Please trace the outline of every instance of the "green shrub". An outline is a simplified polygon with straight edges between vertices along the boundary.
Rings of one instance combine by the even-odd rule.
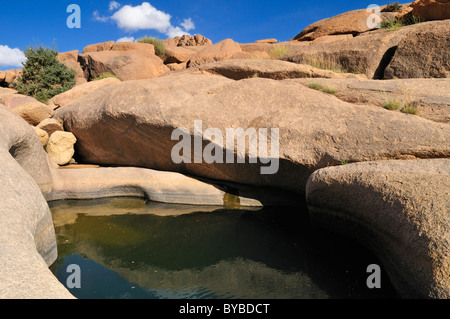
[[[76,72],[57,60],[58,51],[42,47],[29,47],[24,51],[27,60],[23,65],[23,73],[13,84],[14,88],[21,94],[31,96],[44,104],[50,99],[55,96],[69,90],[75,86],[75,80]]]
[[[154,37],[150,37],[146,36],[137,40],[137,42],[142,43],[146,43],[154,45],[155,49],[155,54],[162,59],[166,58],[165,57],[165,53],[166,49],[164,42]]]
[[[400,2],[393,2],[395,3],[390,3],[381,11],[384,12],[399,12],[401,8],[403,6],[398,3]]]
[[[103,74],[98,77],[93,79],[92,81],[102,80],[103,79],[108,78],[112,78],[110,77],[116,78],[120,80],[120,78],[114,74],[110,73],[105,73]]]

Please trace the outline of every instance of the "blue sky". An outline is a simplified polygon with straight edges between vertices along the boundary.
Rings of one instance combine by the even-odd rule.
[[[20,61],[23,57],[22,50],[31,45],[53,46],[60,52],[79,50],[90,44],[126,38],[136,39],[144,35],[154,36],[163,39],[179,34],[188,33],[192,35],[201,34],[215,42],[230,38],[240,43],[250,43],[260,39],[275,38],[281,41],[288,41],[311,23],[348,11],[365,8],[377,1],[343,0],[339,1],[323,0],[310,1],[298,0],[279,0],[275,1],[261,0],[204,0],[192,1],[170,0],[115,0],[57,0],[45,1],[27,0],[23,1],[0,1],[0,20],[3,27],[0,36],[0,71],[20,67]],[[72,14],[67,12],[67,7],[71,4],[77,4],[81,10],[81,28],[67,28],[67,19]]]

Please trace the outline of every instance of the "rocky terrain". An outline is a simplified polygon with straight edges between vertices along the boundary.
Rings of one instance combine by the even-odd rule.
[[[354,237],[378,255],[400,295],[406,298],[450,299],[450,2],[446,0],[417,0],[393,13],[384,6],[381,15],[383,21],[414,16],[421,21],[394,29],[368,27],[366,22],[370,14],[365,8],[313,23],[286,43],[270,38],[248,43],[238,43],[229,38],[215,44],[201,35],[165,39],[165,56],[156,56],[154,45],[134,42],[88,44],[83,51],[60,52],[57,59],[76,71],[76,86],[44,103],[17,93],[12,84],[21,74],[21,70],[0,71],[0,148],[2,185],[0,215],[1,277],[0,298],[68,298],[72,297],[48,270],[57,255],[54,231],[47,201],[122,196],[144,197],[157,202],[231,207],[297,204],[306,201],[313,225]],[[276,174],[261,175],[262,157],[251,164],[249,147],[243,155],[235,146],[203,135],[202,146],[215,142],[217,151],[246,159],[244,163],[174,162],[170,154],[177,143],[171,136],[175,129],[187,128],[186,136],[194,141],[198,135],[193,126],[197,120],[203,121],[203,130],[215,128],[223,132],[228,128],[279,129],[279,168]],[[106,73],[116,76],[93,81]],[[31,261],[36,267],[25,267]]]

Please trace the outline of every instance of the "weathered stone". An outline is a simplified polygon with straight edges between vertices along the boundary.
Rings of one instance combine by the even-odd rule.
[[[33,128],[38,136],[41,142],[43,147],[45,147],[47,144],[49,139],[49,135],[46,131],[42,129],[37,127],[33,127]]]
[[[62,107],[74,101],[79,98],[96,90],[101,87],[121,82],[119,79],[112,77],[103,79],[89,82],[76,86],[70,90],[67,91],[54,97],[49,101],[49,105],[51,105],[55,109],[59,107]]]
[[[23,103],[18,106],[13,108],[12,110],[19,115],[26,121],[31,125],[36,126],[44,120],[53,116],[54,112],[52,108],[40,102],[36,101],[35,102]]]
[[[54,132],[59,131],[64,131],[62,122],[59,121],[55,119],[51,118],[52,119],[45,119],[36,127],[44,131],[48,134],[48,137],[50,137]]]
[[[37,100],[29,96],[21,95],[22,94],[17,94],[17,91],[12,91],[14,92],[6,93],[0,96],[0,103],[11,109],[15,108],[21,105],[21,104],[38,102]]]
[[[450,2],[447,0],[416,0],[409,5],[407,9],[402,11],[398,18],[404,18],[408,15],[411,15],[422,20],[422,21],[439,20],[450,19]]]
[[[307,86],[313,83],[326,87],[332,87],[336,91],[335,96],[344,101],[355,104],[364,105],[372,105],[384,108],[387,102],[392,101],[396,101],[416,106],[418,116],[437,122],[450,123],[450,83],[450,79],[436,79],[397,79],[380,81],[376,80],[350,79],[300,79],[290,80]]]
[[[281,59],[287,61],[305,64],[310,64],[321,68],[340,69],[346,72],[365,74],[368,78],[383,79],[385,69],[390,62],[400,41],[406,37],[409,33],[417,28],[417,25],[403,27],[395,31],[390,31],[382,29],[363,33],[355,37],[349,38],[344,41],[338,41],[321,43],[319,42],[302,42],[307,45],[291,45],[287,46],[289,50]]]
[[[109,41],[107,42],[89,45],[84,48],[82,53],[98,52],[105,51],[110,51],[113,46],[114,46],[115,42],[113,41]]]
[[[344,102],[331,95],[307,88],[293,80],[278,81],[256,78],[234,81],[221,76],[198,74],[175,74],[157,79],[120,83],[111,87],[104,87],[56,111],[56,116],[64,120],[66,130],[73,132],[77,137],[77,160],[81,163],[92,163],[106,165],[127,165],[187,173],[196,176],[251,185],[278,187],[303,194],[309,174],[318,169],[339,164],[343,161],[370,161],[374,160],[446,157],[450,155],[449,141],[450,135],[447,125],[433,122],[413,116],[369,106],[359,106]],[[195,120],[202,120],[204,128],[218,128],[224,135],[227,128],[257,129],[264,128],[279,128],[279,169],[276,174],[261,175],[261,163],[206,163],[175,163],[172,159],[172,149],[179,142],[172,140],[172,132],[178,128],[190,129],[189,138],[194,135],[192,128]],[[237,148],[224,146],[219,148],[237,156]],[[249,156],[248,147],[244,153],[240,152],[240,157]],[[204,145],[209,142],[205,138]]]
[[[146,50],[114,51],[105,51],[84,53],[79,56],[80,62],[86,77],[90,80],[94,79],[106,73],[111,73],[117,75],[122,81],[144,79],[157,77],[169,71],[160,58],[153,54],[151,49]],[[150,49],[150,45],[146,45]]]
[[[265,43],[274,44],[278,42],[278,40],[276,39],[264,39],[262,40],[258,40],[254,42],[257,43]]]
[[[356,35],[371,29],[366,22],[372,13],[364,9],[361,9],[343,13],[333,17],[321,20],[310,25],[291,40],[304,41],[311,41],[324,36],[344,34],[349,34]]]
[[[363,75],[341,73],[337,73],[327,70],[318,69],[310,66],[283,61],[275,60],[249,59],[242,60],[232,59],[234,60],[229,60],[210,63],[198,66],[196,69],[214,74],[222,75],[231,79],[238,80],[255,77],[268,78],[278,80],[293,78],[364,78]]]
[[[429,78],[433,77],[440,78],[446,78],[450,77],[450,20],[426,22],[416,26],[413,30],[400,41],[394,55],[392,60],[385,71],[384,79],[401,78]]]
[[[227,39],[213,45],[207,46],[202,50],[198,52],[190,59],[188,63],[188,67],[192,67],[211,62],[229,59],[236,53],[243,52],[239,44],[230,39]]]
[[[446,299],[450,297],[450,208],[448,199],[450,194],[450,159],[434,159],[432,160],[398,161],[385,161],[353,164],[319,170],[312,174],[307,184],[307,201],[312,223],[356,238],[368,246],[378,255],[392,282],[404,298],[431,298]]]
[[[66,132],[56,131],[51,135],[47,144],[46,150],[49,156],[53,161],[59,165],[64,165],[68,164],[71,160],[75,152],[74,150],[74,146],[77,140],[75,136],[71,132]]]
[[[48,267],[56,261],[57,257],[56,239],[51,214],[42,193],[50,193],[52,182],[46,155],[34,130],[22,119],[13,112],[0,105],[0,160],[1,164],[0,173],[1,180],[0,187],[1,200],[0,211],[0,276],[0,299],[45,299],[74,298],[51,272]]]
[[[187,36],[189,35],[183,35],[182,37],[178,36],[170,39],[164,40],[163,41],[166,45],[168,47],[173,47],[188,46],[192,47],[193,46],[197,46],[212,45],[212,41],[208,39],[201,35]]]

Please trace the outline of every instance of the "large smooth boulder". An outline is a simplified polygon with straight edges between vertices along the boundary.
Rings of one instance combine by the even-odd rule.
[[[54,97],[50,100],[48,104],[54,108],[62,107],[74,101],[79,98],[96,90],[101,87],[112,84],[121,82],[120,80],[113,77],[103,79],[94,81],[93,81],[78,85],[71,89]]]
[[[314,83],[324,87],[330,87],[336,90],[335,96],[344,101],[355,104],[364,105],[374,105],[383,108],[390,101],[396,101],[401,104],[407,104],[412,105],[418,109],[416,115],[433,121],[450,124],[450,83],[450,79],[446,78],[439,79],[435,78],[421,79],[395,79],[382,81],[369,79],[309,79],[305,78],[292,80],[298,83],[308,86]]]
[[[329,70],[318,69],[311,66],[276,60],[250,59],[233,59],[205,64],[197,67],[194,69],[208,72],[214,74],[222,75],[231,79],[237,80],[255,77],[268,78],[278,80],[294,78],[365,78],[365,76],[345,73],[336,73]]]
[[[154,46],[149,44],[141,43],[113,43],[108,45],[85,49],[79,57],[79,61],[85,73],[85,77],[89,80],[94,79],[106,73],[111,73],[117,75],[122,81],[153,78],[157,77],[165,73],[170,71],[163,63],[161,59],[155,55]]]
[[[38,101],[24,103],[17,106],[12,109],[12,110],[19,115],[26,121],[31,125],[36,126],[44,120],[53,116],[54,112],[52,108]]]
[[[450,20],[436,21],[422,23],[414,29],[400,41],[394,55],[392,60],[385,71],[384,79],[401,78],[446,78],[450,77]]]
[[[385,69],[390,62],[400,41],[413,30],[421,27],[416,25],[414,26],[406,26],[395,31],[391,31],[380,29],[368,32],[362,33],[356,37],[352,37],[338,41],[326,42],[292,42],[292,44],[287,44],[288,52],[280,59],[286,61],[304,64],[310,64],[321,68],[332,69],[340,69],[345,72],[365,74],[368,78],[383,79]]]
[[[450,156],[450,132],[447,125],[433,122],[410,115],[393,112],[372,106],[360,106],[344,102],[331,95],[307,88],[294,80],[278,81],[256,78],[234,81],[221,76],[198,74],[176,74],[155,79],[120,83],[102,88],[58,110],[55,116],[64,120],[66,130],[71,131],[78,139],[76,146],[78,163],[86,163],[136,166],[185,173],[196,176],[257,186],[268,186],[277,187],[303,194],[309,174],[318,169],[339,164],[344,161],[367,161],[384,159],[446,157]],[[203,121],[203,131],[210,127],[219,129],[225,140],[218,144],[218,154],[224,150],[235,157],[235,162],[216,163],[196,162],[176,163],[172,158],[172,151],[182,138],[172,139],[173,130],[185,128],[188,142],[193,136],[200,138],[201,134],[193,129],[195,120]],[[273,141],[274,151],[277,143],[276,134],[271,136],[271,129],[279,129],[279,157],[269,151],[267,156],[259,156],[257,163],[249,163],[249,148],[239,151],[236,145],[225,146],[226,128],[259,129],[268,129],[268,142]],[[275,169],[278,160],[279,168],[272,174],[262,174],[261,169],[270,166]],[[206,137],[202,145],[207,146],[214,136]],[[245,163],[237,163],[236,158],[245,159]],[[272,160],[269,164],[261,163],[265,159]]]
[[[207,46],[203,49],[195,54],[188,62],[188,67],[194,67],[203,64],[216,61],[225,60],[230,58],[237,53],[243,52],[240,45],[231,39],[227,39],[213,45]]]
[[[410,298],[431,298],[446,299],[450,298],[450,208],[449,204],[450,186],[450,159],[431,159],[429,160],[397,161],[385,161],[353,164],[319,170],[312,174],[307,186],[307,201],[312,223],[318,226],[329,228],[360,240],[374,251],[379,257],[391,280],[403,297]]]
[[[350,34],[355,35],[372,29],[367,25],[367,20],[372,13],[364,9],[361,9],[343,13],[333,17],[321,20],[310,25],[291,40],[296,41],[311,41],[323,36],[343,34]]]
[[[51,214],[42,193],[50,193],[52,181],[46,155],[36,134],[30,125],[13,112],[0,104],[0,176],[1,180],[0,187],[0,279],[0,299],[45,299],[74,298],[48,269],[57,260],[57,249],[55,233]]]

